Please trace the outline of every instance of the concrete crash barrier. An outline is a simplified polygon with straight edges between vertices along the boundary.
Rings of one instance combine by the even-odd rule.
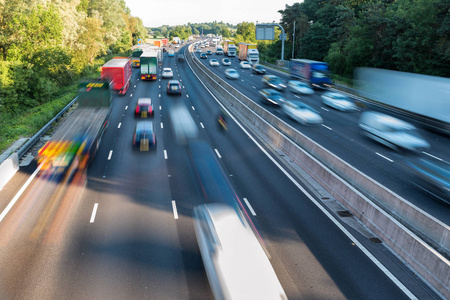
[[[13,153],[4,161],[0,164],[0,191],[14,175],[19,169],[19,161],[17,153]]]
[[[443,296],[450,299],[450,262],[444,255],[449,255],[450,242],[449,227],[408,202],[349,165],[275,116],[235,89],[225,81],[203,66],[192,55],[187,55],[190,65],[214,95],[244,123],[249,127],[256,128],[255,132],[264,140],[268,141],[286,155],[321,185],[344,206],[348,208],[355,216],[376,234],[399,256]]]

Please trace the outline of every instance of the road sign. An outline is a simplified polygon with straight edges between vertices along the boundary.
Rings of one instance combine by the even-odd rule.
[[[256,36],[256,40],[273,40],[274,38],[274,25],[270,24],[265,25],[257,24],[256,26],[256,30],[255,34]]]

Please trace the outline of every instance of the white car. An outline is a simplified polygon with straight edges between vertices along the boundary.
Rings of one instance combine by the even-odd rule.
[[[357,106],[346,96],[339,93],[333,92],[326,92],[321,95],[322,100],[322,103],[326,105],[334,108],[341,111],[357,111],[359,110]]]
[[[175,47],[175,48],[179,48],[180,47],[177,43]]]
[[[298,122],[304,125],[319,125],[323,123],[323,120],[319,113],[309,106],[299,101],[287,101],[282,104],[282,108],[286,115]]]
[[[196,51],[196,53],[201,53],[201,49],[199,48],[197,48]]]
[[[210,59],[209,62],[210,66],[219,66],[219,63],[217,59]]]
[[[225,72],[225,77],[229,79],[238,79],[240,76],[238,72],[234,69],[233,69],[229,68],[231,69],[226,69]]]
[[[313,89],[309,87],[309,85],[303,82],[294,80],[290,80],[289,82],[288,80],[288,86],[290,90],[294,93],[305,94],[309,95],[310,94],[314,94],[314,90]]]
[[[230,66],[231,64],[231,60],[227,58],[223,58],[222,61],[222,65],[226,66]]]
[[[240,63],[240,67],[244,69],[249,69],[251,68],[251,64],[249,62],[245,61],[241,61]]]
[[[370,138],[395,150],[405,150],[413,152],[420,152],[430,147],[429,143],[422,138],[417,132],[416,127],[409,123],[391,116],[377,112],[371,111],[366,111],[361,114],[359,123],[359,127],[363,130],[364,134]]]
[[[198,206],[194,208],[194,225],[196,237],[209,283],[215,299],[253,299],[264,300],[272,299],[287,300],[287,297],[267,256],[259,241],[244,215],[227,205],[216,203]]]
[[[163,68],[162,74],[162,78],[173,78],[173,72],[171,68]]]

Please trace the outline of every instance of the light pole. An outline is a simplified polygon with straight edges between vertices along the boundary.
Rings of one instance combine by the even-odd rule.
[[[294,55],[295,41],[295,22],[294,20],[293,35],[293,39],[292,54],[292,59],[294,59]]]

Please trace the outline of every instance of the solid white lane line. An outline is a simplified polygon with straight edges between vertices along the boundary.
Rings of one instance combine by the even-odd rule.
[[[97,210],[98,207],[98,203],[95,203],[93,209],[90,220],[90,223],[94,223]]]
[[[119,123],[118,126],[119,129],[121,127],[121,123]]]
[[[178,219],[178,216],[176,204],[175,200],[172,200],[172,204],[174,216],[175,219]]]
[[[329,110],[323,107],[321,107],[322,110],[329,111]]]
[[[163,128],[163,123],[161,121],[161,128]]]
[[[441,161],[442,161],[444,160],[440,158],[426,152],[422,151],[422,153],[429,156]]]
[[[218,157],[221,158],[221,156],[218,150],[216,149],[214,149]]]
[[[201,127],[204,129],[205,128],[202,122],[200,122]]]
[[[252,207],[246,198],[243,198],[243,199],[251,212],[253,216],[256,216],[256,214],[253,209]]]
[[[391,162],[395,162],[391,159],[390,159],[383,155],[377,152],[376,153],[376,154],[385,159]]]
[[[330,130],[331,130],[333,129],[323,124],[322,125],[322,126]]]
[[[108,157],[108,160],[112,160],[111,159],[113,153],[113,150],[110,150]]]
[[[168,159],[167,152],[168,151],[164,150],[164,158],[167,160]]]
[[[41,163],[38,167],[17,193],[0,215],[0,223],[3,219],[23,193],[40,170],[43,166],[43,163]]]
[[[126,106],[125,109],[126,111],[128,108],[128,106]]]

